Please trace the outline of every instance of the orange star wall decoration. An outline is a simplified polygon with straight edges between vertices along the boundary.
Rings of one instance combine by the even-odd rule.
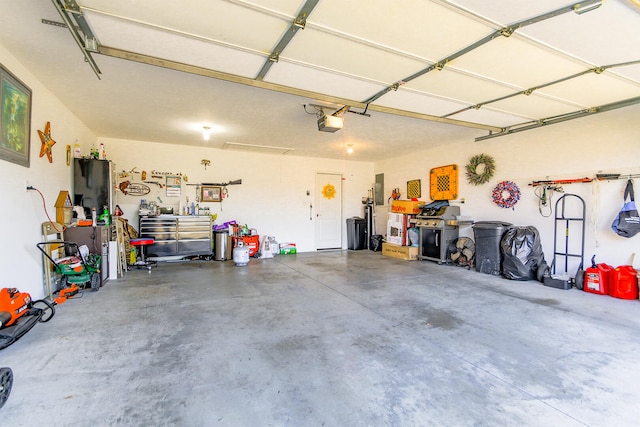
[[[38,133],[42,142],[42,144],[40,152],[39,157],[43,157],[46,153],[49,163],[52,163],[52,148],[56,141],[51,138],[50,122],[47,122],[44,132],[38,130]]]

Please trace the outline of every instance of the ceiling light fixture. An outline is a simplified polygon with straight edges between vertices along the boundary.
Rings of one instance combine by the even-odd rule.
[[[210,129],[212,129],[208,126],[203,126],[203,139],[206,141],[208,141],[210,137]]]
[[[348,154],[352,154],[354,150],[353,149],[353,144],[348,144],[347,146],[347,150],[346,150]]]

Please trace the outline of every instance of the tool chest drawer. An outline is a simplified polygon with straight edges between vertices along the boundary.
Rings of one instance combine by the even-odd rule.
[[[172,256],[181,255],[185,256],[196,255],[210,255],[212,251],[212,224],[210,216],[185,216],[162,215],[158,216],[140,218],[140,237],[147,237],[154,238],[155,243],[148,248],[149,255],[164,256]]]

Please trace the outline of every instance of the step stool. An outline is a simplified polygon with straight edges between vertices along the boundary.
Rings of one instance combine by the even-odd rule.
[[[136,261],[134,266],[139,268],[141,267],[145,267],[150,270],[155,265],[157,265],[156,261],[150,261],[146,259],[145,250],[146,247],[155,243],[155,239],[146,237],[147,238],[138,238],[130,239],[130,244],[137,248],[139,256]]]

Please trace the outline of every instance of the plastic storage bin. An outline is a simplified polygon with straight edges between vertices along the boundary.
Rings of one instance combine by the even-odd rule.
[[[362,250],[366,248],[365,236],[366,226],[366,222],[364,218],[353,217],[355,218],[347,218],[347,227],[348,249],[353,250]]]
[[[475,259],[476,271],[487,274],[500,275],[501,271],[501,262],[502,258],[501,254],[500,245],[501,240],[504,234],[512,224],[498,221],[480,221],[473,224],[476,253],[475,251]]]

